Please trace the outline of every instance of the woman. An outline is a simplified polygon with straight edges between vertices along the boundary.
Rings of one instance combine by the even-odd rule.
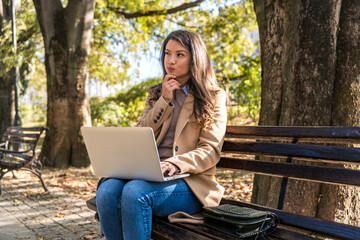
[[[151,127],[155,135],[161,161],[162,171],[170,175],[177,173],[191,173],[189,177],[166,182],[151,182],[140,180],[130,180],[110,179],[101,184],[97,192],[96,199],[101,226],[106,239],[149,239],[151,235],[152,214],[160,216],[166,216],[179,211],[194,214],[200,212],[203,205],[210,206],[218,205],[223,194],[223,189],[215,180],[215,167],[220,158],[220,154],[226,127],[226,95],[217,85],[205,45],[198,34],[187,31],[179,30],[171,33],[164,41],[161,53],[161,61],[164,74],[163,83],[149,88],[144,113],[138,124],[139,127]]]

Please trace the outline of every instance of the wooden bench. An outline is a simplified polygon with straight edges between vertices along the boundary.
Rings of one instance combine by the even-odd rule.
[[[360,187],[360,171],[348,169],[324,166],[318,166],[303,164],[310,161],[320,163],[327,162],[353,164],[360,164],[360,148],[353,147],[347,145],[360,143],[360,127],[263,127],[241,126],[228,126],[223,149],[223,156],[218,164],[218,168],[250,172],[278,177],[282,177],[282,182],[278,205],[278,209],[227,199],[222,199],[222,204],[226,203],[274,212],[281,219],[278,227],[268,238],[273,239],[321,239],[325,238],[336,239],[360,239],[360,227],[352,226],[286,212],[282,210],[285,197],[288,179],[291,178],[326,183],[346,185]],[[153,220],[152,239],[238,239],[199,225],[181,224],[171,224],[165,219],[154,216]],[[95,198],[86,201],[89,208],[96,211]],[[282,161],[271,161],[273,157],[285,159]],[[294,163],[294,159],[305,160]]]
[[[41,161],[37,159],[36,148],[39,141],[40,137],[43,132],[48,130],[48,128],[40,127],[25,128],[19,127],[8,127],[1,137],[0,142],[0,181],[6,173],[12,172],[15,178],[13,171],[18,170],[26,170],[31,172],[37,176],[40,180],[45,191],[49,191],[48,190],[41,176],[41,172],[40,171],[42,167]],[[1,194],[1,184],[0,186],[0,196]]]

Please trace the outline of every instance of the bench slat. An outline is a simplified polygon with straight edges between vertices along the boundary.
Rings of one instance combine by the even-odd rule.
[[[23,160],[30,161],[33,157],[31,156],[18,153],[8,153],[10,154],[5,154],[5,157],[10,156],[10,158],[13,157],[15,157],[23,159]],[[1,162],[1,158],[0,160]]]
[[[172,224],[166,221],[167,220],[162,220],[157,217],[153,217],[153,221],[152,230],[153,234],[155,234],[166,237],[163,239],[185,240],[183,239],[190,240],[209,240],[214,239],[220,240],[223,238],[209,238],[198,234],[194,232],[180,227],[175,224]]]
[[[212,239],[219,239],[234,240],[238,240],[239,238],[232,237],[231,235],[223,235],[225,234],[215,230],[201,225],[183,224],[178,223],[177,225],[181,226],[182,228],[190,230],[202,235],[204,235]],[[295,229],[298,231],[303,232],[301,233],[287,229],[281,228],[281,226],[279,226],[276,230],[268,236],[267,236],[270,240],[272,236],[275,236],[277,240],[281,239],[288,240],[313,240],[318,239],[309,236],[310,234],[300,230],[301,229]]]
[[[24,131],[37,131],[42,132],[44,130],[48,130],[48,128],[46,127],[25,127],[15,126],[11,126],[7,128],[7,130]]]
[[[234,158],[229,158],[223,157],[217,165],[218,168],[236,169],[269,175],[282,177],[286,177],[328,183],[332,183],[343,184],[353,186],[360,186],[360,171],[356,170],[325,167],[309,165],[301,165],[288,163],[270,162],[254,160],[250,160]]]
[[[273,212],[281,219],[280,223],[283,224],[288,225],[315,232],[328,236],[343,239],[356,240],[360,240],[360,227],[356,227],[344,224],[322,220],[314,218],[289,213],[271,208],[263,207],[259,205],[247,203],[240,202],[235,200],[223,199],[221,203],[223,204],[227,203],[245,207],[249,207],[260,210]]]
[[[37,139],[39,136],[39,134],[29,133],[13,132],[6,132],[2,135],[5,137],[12,138],[10,137],[25,138],[30,138]]]
[[[360,163],[360,148],[352,148],[333,146],[308,145],[302,144],[275,143],[261,142],[235,142],[225,141],[222,150],[223,152],[251,154],[258,155],[269,156],[288,157],[307,158],[323,160],[329,160],[345,162]]]
[[[240,238],[236,238],[230,235],[224,235],[224,233],[222,233],[213,229],[207,227],[202,225],[187,224],[181,223],[177,223],[175,224],[183,228],[205,236],[210,238],[211,239],[224,239],[224,236],[226,236],[226,239],[229,240],[237,240]]]
[[[276,237],[275,239],[294,240],[319,240],[319,238],[317,237],[312,237],[310,233],[309,232],[305,232],[304,230],[296,228],[293,230],[288,228],[288,226],[286,226],[278,225],[277,229],[269,235],[272,237]]]
[[[0,162],[1,166],[2,169],[15,170],[17,170],[25,166],[27,162],[23,160],[21,160],[14,162],[10,161],[6,161],[6,159],[2,159]]]
[[[36,144],[38,140],[28,140],[16,138],[8,138],[4,137],[3,136],[2,141],[6,141],[10,143],[15,143],[19,144],[24,143],[33,145],[37,145]]]
[[[283,137],[300,138],[320,138],[343,139],[347,139],[349,143],[349,141],[353,140],[357,142],[360,138],[360,127],[330,127],[326,126],[322,127],[320,126],[316,127],[312,126],[275,126],[277,127],[269,126],[227,126],[226,130],[227,134],[235,137],[236,135],[247,136],[260,136],[275,137],[279,138]]]

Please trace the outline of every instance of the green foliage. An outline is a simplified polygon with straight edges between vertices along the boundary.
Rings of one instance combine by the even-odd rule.
[[[241,111],[231,111],[228,118],[231,120],[245,114],[244,118],[250,117],[253,122],[257,122],[260,105],[260,89],[261,73],[259,53],[259,43],[252,38],[257,32],[256,18],[251,0],[244,0],[229,4],[225,1],[219,0],[209,0],[202,3],[201,7],[193,8],[173,14],[142,17],[127,19],[122,15],[115,13],[114,9],[128,13],[144,12],[152,10],[169,9],[185,3],[181,0],[171,1],[156,0],[152,1],[108,0],[96,1],[92,52],[89,61],[91,77],[111,85],[128,81],[127,70],[130,66],[135,64],[139,56],[151,54],[154,47],[159,51],[162,41],[170,31],[180,28],[198,32],[202,37],[206,45],[220,84],[228,91],[233,105],[237,105]],[[117,125],[136,123],[136,119],[130,119],[125,115],[125,111],[135,106],[135,96],[139,97],[139,104],[145,96],[144,88],[140,91],[136,87],[141,85],[136,85],[126,93],[122,92],[114,97],[110,97],[103,101],[91,99],[93,124]],[[105,114],[106,110],[114,112]]]
[[[110,97],[107,99],[113,99],[114,101],[121,102],[128,104],[134,100],[135,99],[140,98],[141,100],[145,100],[147,91],[148,88],[161,82],[163,80],[160,78],[156,78],[152,79],[149,79],[133,86],[128,90],[119,92],[114,98]]]
[[[40,29],[36,16],[36,13],[32,1],[22,0],[20,8],[16,10],[17,51],[16,52],[17,65],[19,70],[18,83],[20,95],[24,95],[29,83],[29,79],[34,69],[34,59],[39,57],[35,54],[42,48]],[[15,56],[12,37],[11,23],[10,19],[5,18],[0,27],[0,51],[1,61],[0,77],[6,77],[15,65]]]
[[[192,23],[190,20],[208,14],[207,11],[201,11],[199,7],[191,8],[172,14],[148,16],[127,19],[123,14],[114,12],[115,10],[127,13],[143,13],[149,11],[164,11],[178,6],[187,2],[183,0],[174,0],[170,1],[160,0],[145,1],[121,0],[100,0],[96,2],[92,48],[89,62],[89,66],[91,77],[95,78],[99,81],[103,81],[110,85],[124,82],[130,80],[126,74],[129,67],[134,66],[141,57],[154,55],[154,50],[159,50],[162,42],[168,34],[170,32],[180,27],[186,29],[190,28],[194,31],[198,31],[198,27],[195,28],[191,27]],[[200,5],[202,6],[206,5],[206,1]],[[220,0],[216,0],[215,2],[220,2]]]
[[[230,76],[231,84],[229,88],[231,95],[231,100],[240,106],[245,107],[248,115],[254,122],[258,122],[259,113],[260,111],[261,89],[261,72],[260,56],[254,59],[250,58],[243,59],[243,64],[239,68],[239,73],[234,76]]]
[[[22,122],[25,126],[40,125],[46,125],[46,108],[45,108],[41,105],[25,102],[20,105],[20,109]]]
[[[206,0],[200,6],[172,14],[151,16],[128,19],[123,15],[115,12],[114,8],[125,13],[144,12],[154,10],[164,10],[176,7],[187,1],[181,0],[166,1],[162,0],[145,1],[119,0],[96,0],[91,49],[89,59],[89,67],[90,77],[98,81],[103,82],[110,86],[130,82],[130,77],[128,71],[129,67],[137,64],[140,57],[152,55],[160,49],[161,43],[169,32],[180,28],[198,32],[202,37],[207,47],[220,84],[228,91],[233,104],[239,105],[253,121],[257,121],[260,98],[260,86],[259,43],[252,39],[252,34],[257,31],[256,17],[250,0],[229,1],[219,0]],[[22,6],[17,11],[18,39],[18,57],[21,82],[20,92],[24,93],[26,86],[30,86],[30,100],[36,105],[40,115],[45,116],[45,100],[41,97],[41,104],[36,97],[35,90],[46,94],[45,83],[45,74],[33,73],[39,69],[37,65],[42,63],[44,55],[40,31],[32,1],[22,0]],[[141,110],[146,93],[147,85],[136,84],[130,89],[104,100],[95,98],[91,99],[92,116],[94,125],[130,125],[136,122],[138,114]],[[8,71],[14,63],[14,59],[11,44],[11,23],[4,21],[0,35],[0,49],[3,65],[0,74]],[[35,86],[37,81],[43,84],[42,88]],[[62,0],[62,4],[65,8],[68,1]]]
[[[252,2],[248,0],[244,0],[229,4],[225,1],[219,0],[206,1],[202,3],[200,8],[193,8],[173,14],[126,19],[123,15],[114,13],[114,8],[127,13],[142,12],[152,10],[169,9],[184,3],[183,1],[173,1],[167,2],[160,0],[150,1],[137,1],[112,0],[97,2],[94,33],[98,45],[112,53],[111,59],[121,62],[120,67],[123,77],[105,77],[97,75],[98,80],[104,79],[108,84],[113,84],[125,78],[127,67],[134,63],[138,54],[147,55],[150,51],[149,42],[153,43],[155,48],[160,49],[161,42],[169,32],[180,27],[186,29],[197,32],[201,35],[206,45],[220,84],[229,92],[233,103],[239,105],[253,121],[257,121],[260,104],[260,85],[259,44],[253,37],[257,32],[257,24]],[[101,57],[97,56],[96,61],[102,69],[106,69]],[[107,74],[117,72],[106,70]],[[119,102],[125,102],[125,99],[119,99]],[[110,45],[116,49],[108,49]]]
[[[39,60],[35,60],[33,63],[34,68],[33,73],[29,75],[28,86],[26,96],[25,98],[20,98],[19,104],[20,106],[20,112],[23,123],[28,126],[35,122],[39,123],[33,125],[45,125],[46,119],[46,113],[47,109],[46,102],[47,98],[46,89],[46,79],[45,66]]]
[[[91,108],[92,124],[94,126],[134,126],[137,120],[140,116],[140,112],[144,110],[144,102],[137,98],[133,101],[128,104],[120,103],[113,101],[103,101],[97,98],[92,98],[90,101]]]
[[[163,0],[158,0],[147,2],[143,1],[121,0],[100,0],[96,2],[93,32],[92,48],[89,60],[89,68],[91,77],[111,85],[122,83],[130,80],[127,71],[130,65],[134,65],[141,56],[149,54],[149,42],[160,43],[169,31],[170,25],[165,23],[165,16],[154,16],[126,19],[123,15],[115,13],[114,8],[128,13],[137,12],[142,12],[150,10],[166,9],[176,5],[176,3],[182,1],[173,1],[169,3]]]
[[[220,7],[218,15],[208,15],[204,14],[203,17],[198,19],[197,25],[203,25],[199,28],[200,33],[206,44],[216,72],[216,77],[220,83],[229,93],[232,105],[237,105],[239,109],[246,109],[245,113],[250,117],[253,122],[257,122],[259,114],[261,90],[261,73],[259,49],[259,42],[253,39],[257,32],[257,26],[256,17],[251,0],[244,0],[233,4]],[[238,116],[229,114],[229,121]],[[244,114],[240,110],[237,114]]]
[[[142,82],[131,87],[130,89],[122,91],[118,93],[113,97],[108,97],[103,100],[99,98],[91,98],[90,103],[92,123],[93,126],[135,126],[138,120],[141,116],[145,106],[145,102],[147,94],[147,89],[151,86],[161,82],[160,78],[155,79],[150,79],[146,81]]]

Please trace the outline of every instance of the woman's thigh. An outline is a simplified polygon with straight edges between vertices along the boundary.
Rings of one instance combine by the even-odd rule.
[[[140,180],[133,180],[128,182],[124,187],[122,195],[122,207],[130,207],[134,203],[139,203],[148,205],[152,210],[152,214],[159,216],[167,216],[175,212],[180,211],[186,212],[190,214],[195,214],[201,210],[202,206],[183,179],[174,180],[165,182],[151,182]]]

